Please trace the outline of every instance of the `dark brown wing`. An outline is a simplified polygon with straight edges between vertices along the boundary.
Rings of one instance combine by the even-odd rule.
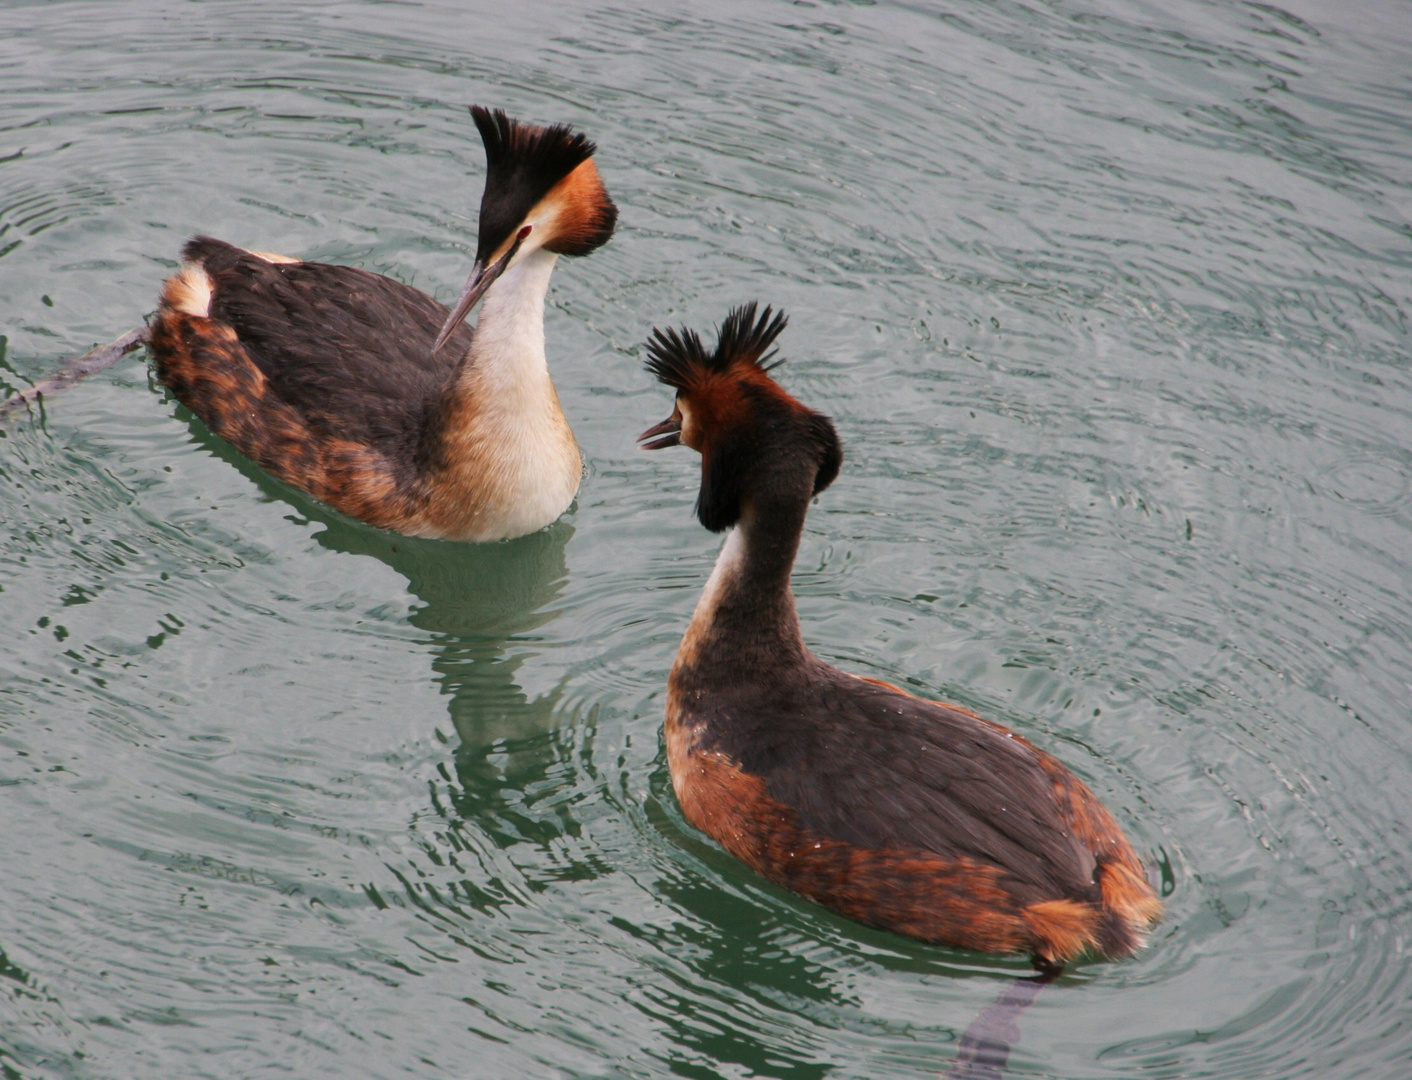
[[[202,266],[213,281],[210,318],[231,328],[249,357],[265,376],[273,393],[304,418],[310,429],[375,448],[402,467],[424,458],[435,412],[470,345],[472,330],[462,326],[434,356],[430,348],[448,313],[446,308],[421,292],[380,275],[350,267],[308,262],[272,262],[218,240],[198,236],[184,247],[183,257]]]
[[[762,777],[768,797],[795,810],[804,831],[868,850],[919,851],[1000,869],[1023,904],[1062,898],[1099,901],[1095,851],[1072,827],[1066,797],[1056,785],[1055,772],[1082,788],[1057,762],[1019,737],[968,713],[822,666],[805,683],[780,688],[777,699],[755,712],[757,727],[742,738],[724,737],[719,747],[747,773]]]
[[[277,476],[350,515],[383,527],[401,528],[418,507],[416,484],[409,484],[385,455],[365,444],[313,430],[305,417],[280,397],[228,325],[181,311],[164,302],[151,326],[150,342],[159,377],[185,405],[201,416],[211,429]]]

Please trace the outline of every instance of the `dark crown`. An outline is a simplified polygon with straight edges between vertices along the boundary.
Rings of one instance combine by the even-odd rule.
[[[575,132],[565,124],[542,127],[525,124],[510,118],[503,110],[474,105],[469,108],[481,135],[486,152],[488,169],[493,172],[503,168],[513,168],[547,177],[551,186],[596,152],[596,145],[581,133]]]

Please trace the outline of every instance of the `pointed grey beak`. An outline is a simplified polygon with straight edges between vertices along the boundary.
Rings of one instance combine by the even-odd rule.
[[[639,448],[646,450],[653,450],[680,445],[681,421],[679,417],[673,416],[651,427],[638,436]]]
[[[526,228],[502,257],[488,267],[480,261],[476,263],[461,295],[452,309],[431,350],[433,354],[439,350],[484,294],[505,270],[528,232]]]

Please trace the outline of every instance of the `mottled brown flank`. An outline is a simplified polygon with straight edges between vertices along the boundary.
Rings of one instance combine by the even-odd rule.
[[[803,829],[795,810],[769,797],[764,778],[747,773],[724,755],[697,747],[699,733],[681,722],[681,700],[669,689],[665,734],[669,769],[685,819],[764,877],[856,921],[932,943],[1002,953],[1025,952],[1051,964],[1064,964],[1089,951],[1112,957],[1130,955],[1162,910],[1129,844],[1108,813],[1085,786],[1054,759],[1001,726],[955,706],[948,706],[1006,733],[1038,755],[1044,769],[1055,781],[1056,812],[1067,816],[1072,830],[1096,853],[1102,904],[1063,896],[1025,904],[1016,895],[1003,868],[967,858],[945,858],[928,851],[863,848]],[[861,680],[898,691],[893,684],[861,676]]]
[[[1030,952],[1052,965],[1065,964],[1092,949],[1104,953],[1103,927],[1104,917],[1101,908],[1091,903],[1066,898],[1029,904],[1024,910],[1024,918],[1031,935]],[[1127,955],[1131,950],[1112,953],[1112,955]]]
[[[721,755],[683,748],[690,738],[669,720],[667,727],[669,764],[677,796],[688,822],[717,840],[730,853],[767,878],[849,918],[931,943],[996,952],[1029,952],[1060,963],[1092,946],[1099,914],[1093,906],[1061,899],[1022,908],[1005,887],[1003,870],[968,859],[947,860],[929,852],[864,849],[800,829],[795,811],[767,797],[762,778],[745,773]]]
[[[159,379],[216,433],[279,478],[306,491],[340,511],[382,527],[397,529],[412,515],[417,500],[399,491],[388,464],[376,451],[352,441],[316,434],[300,413],[277,396],[230,326],[175,310],[166,294],[152,328],[152,347]]]

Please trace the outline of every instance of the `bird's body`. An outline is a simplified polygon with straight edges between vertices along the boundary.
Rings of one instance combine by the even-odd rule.
[[[680,440],[703,451],[703,480],[698,512],[707,527],[733,527],[687,630],[669,678],[664,740],[674,787],[686,818],[764,876],[849,917],[926,941],[997,952],[1029,952],[1042,965],[1059,965],[1086,951],[1117,957],[1132,953],[1161,908],[1131,847],[1112,817],[1083,783],[1054,758],[1008,730],[959,707],[922,699],[884,683],[851,675],[818,660],[804,644],[788,581],[810,498],[833,480],[842,456],[831,424],[781,391],[758,361],[784,323],[755,322],[753,305],[726,321],[715,356],[707,355],[693,335],[659,335],[653,343],[653,371],[679,391],[674,417],[646,433],[653,447]]]
[[[454,312],[417,290],[368,271],[249,251],[201,236],[185,246],[183,268],[167,282],[150,334],[159,379],[218,434],[281,479],[364,521],[411,535],[482,541],[523,535],[550,524],[568,508],[578,488],[583,463],[547,370],[542,309],[557,255],[587,253],[611,236],[615,214],[591,161],[592,144],[562,128],[531,128],[478,109],[489,165],[476,270]],[[482,315],[474,332],[460,322],[483,294]]]

